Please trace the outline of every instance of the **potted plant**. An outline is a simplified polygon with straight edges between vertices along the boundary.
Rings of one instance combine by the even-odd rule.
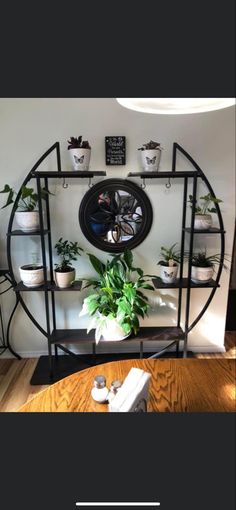
[[[155,142],[151,140],[151,141],[143,145],[143,146],[137,149],[141,151],[141,158],[142,164],[144,171],[150,171],[157,172],[159,168],[160,161],[162,148],[159,142]]]
[[[79,247],[77,242],[68,241],[68,240],[63,241],[62,236],[55,245],[55,247],[57,254],[60,258],[60,263],[55,264],[56,268],[54,272],[55,280],[56,285],[60,288],[66,288],[70,286],[75,279],[75,269],[72,265],[71,260],[77,260],[77,256],[80,255],[79,251],[83,251],[83,249]]]
[[[180,255],[179,251],[175,250],[175,246],[178,244],[176,243],[169,248],[167,248],[163,246],[161,248],[161,253],[160,253],[162,258],[157,264],[161,266],[161,272],[160,276],[162,281],[165,283],[172,283],[176,280],[178,271],[178,265],[180,261]]]
[[[104,264],[98,258],[93,255],[89,254],[89,258],[92,266],[99,275],[98,279],[94,278],[86,281],[86,287],[92,286],[94,290],[92,294],[84,299],[83,306],[79,316],[88,314],[92,319],[88,327],[87,332],[95,328],[95,336],[97,344],[102,336],[104,341],[120,341],[127,337],[132,333],[137,334],[139,330],[139,317],[144,318],[148,313],[149,306],[147,297],[142,293],[143,289],[154,290],[154,287],[148,283],[151,275],[145,275],[142,269],[133,267],[133,257],[132,252],[126,249],[123,253],[115,256]]]
[[[82,136],[78,136],[80,137],[71,137],[68,141],[68,149],[70,153],[72,163],[74,170],[78,171],[79,170],[88,170],[89,168],[90,159],[91,153],[91,148],[88,141],[82,141]]]
[[[209,192],[208,194],[199,198],[200,201],[201,199],[201,203],[199,206],[196,201],[195,208],[195,215],[194,228],[198,230],[207,230],[211,228],[212,224],[212,217],[210,213],[216,213],[217,211],[215,207],[210,207],[211,204],[217,204],[222,202],[222,200],[212,196]],[[189,194],[189,201],[192,208],[193,202],[193,196]]]
[[[34,190],[34,189],[26,186],[22,186],[21,190],[20,198],[18,202],[18,207],[15,216],[18,225],[23,232],[34,232],[39,230],[39,213],[37,209],[37,205],[39,200],[39,196]],[[17,193],[6,183],[4,189],[0,191],[0,193],[7,193],[8,195],[6,203],[2,208],[2,209],[14,203]],[[45,199],[48,194],[52,195],[53,194],[44,188],[41,188],[41,198]]]
[[[32,255],[33,263],[31,264],[24,265],[19,267],[20,276],[22,281],[25,286],[30,288],[35,287],[41,286],[44,282],[44,270],[43,266],[38,264],[37,255],[33,254]]]
[[[219,254],[216,254],[208,256],[207,257],[206,250],[203,250],[196,253],[193,253],[191,261],[192,266],[191,273],[191,280],[195,283],[207,283],[212,279],[215,267],[215,265],[221,264],[221,259]],[[228,267],[223,263],[224,270]]]

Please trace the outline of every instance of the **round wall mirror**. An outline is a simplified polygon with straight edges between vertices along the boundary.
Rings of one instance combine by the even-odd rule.
[[[132,249],[138,245],[145,239],[151,228],[153,217],[152,207],[149,199],[144,191],[137,185],[127,180],[119,179],[106,179],[93,186],[89,190],[82,199],[79,211],[79,220],[82,231],[91,244],[100,249],[107,252],[121,252],[126,248]]]

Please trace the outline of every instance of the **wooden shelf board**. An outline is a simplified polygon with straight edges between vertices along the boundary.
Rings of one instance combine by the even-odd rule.
[[[60,171],[62,172],[54,171],[36,171],[31,173],[32,177],[39,177],[44,178],[42,177],[55,178],[91,178],[97,176],[106,176],[106,172],[104,171],[76,171],[70,170],[72,171]]]
[[[13,230],[12,232],[8,233],[7,232],[7,236],[40,236],[41,234],[40,230],[33,232],[25,232],[21,230]],[[48,230],[43,230],[43,234],[45,235],[51,232]]]
[[[44,284],[40,286],[34,287],[26,287],[23,283],[21,280],[14,288],[15,292],[33,292],[37,291],[40,292],[49,291],[62,292],[67,291],[65,292],[76,291],[81,291],[82,281],[77,281],[73,283],[70,287],[64,288],[63,289],[56,286],[57,285],[53,282],[47,281],[46,285]]]
[[[225,233],[225,230],[224,230],[217,228],[213,227],[207,230],[206,229],[202,230],[198,229],[194,229],[193,232],[195,234],[218,234]],[[185,227],[187,228],[182,229],[189,233],[191,233],[191,228],[189,227]]]
[[[132,335],[128,338],[123,340],[122,342],[153,341],[169,341],[174,340],[179,338],[183,338],[184,334],[183,330],[178,327],[167,326],[165,327],[141,327],[138,335],[136,336]],[[95,343],[95,331],[91,330],[87,335],[87,329],[63,329],[61,330],[54,330],[51,335],[51,343],[65,344],[85,342],[88,343]],[[106,342],[107,343],[119,343],[113,341],[111,342]],[[105,343],[102,339],[100,343]]]
[[[152,279],[154,287],[157,289],[180,288],[187,288],[188,286],[188,279],[186,278],[182,278],[182,280],[178,279],[173,283],[166,283],[162,282],[161,278]],[[209,281],[211,282],[205,283],[206,284],[202,283],[197,284],[191,281],[191,288],[210,288],[219,287],[221,286],[214,281],[213,279]]]
[[[175,172],[169,171],[151,172],[145,171],[143,172],[130,172],[128,173],[128,177],[138,177],[146,179],[161,178],[176,178],[193,177],[199,174],[198,173],[197,171],[177,171]]]

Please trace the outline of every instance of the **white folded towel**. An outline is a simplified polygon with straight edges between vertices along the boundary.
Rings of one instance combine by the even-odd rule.
[[[151,374],[137,368],[131,368],[131,369],[118,392],[112,400],[109,405],[109,412],[134,412],[136,408],[139,403],[143,399],[147,401],[148,397],[148,393]]]

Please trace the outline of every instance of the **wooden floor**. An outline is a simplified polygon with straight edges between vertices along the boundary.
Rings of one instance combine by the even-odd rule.
[[[39,359],[31,358],[29,359],[23,359],[19,361],[14,359],[0,359],[0,412],[14,412],[22,405],[33,397],[37,393],[48,386],[34,386],[30,385],[30,380]],[[225,344],[226,352],[224,353],[196,354],[196,358],[236,358],[236,332],[227,332],[225,336]]]

